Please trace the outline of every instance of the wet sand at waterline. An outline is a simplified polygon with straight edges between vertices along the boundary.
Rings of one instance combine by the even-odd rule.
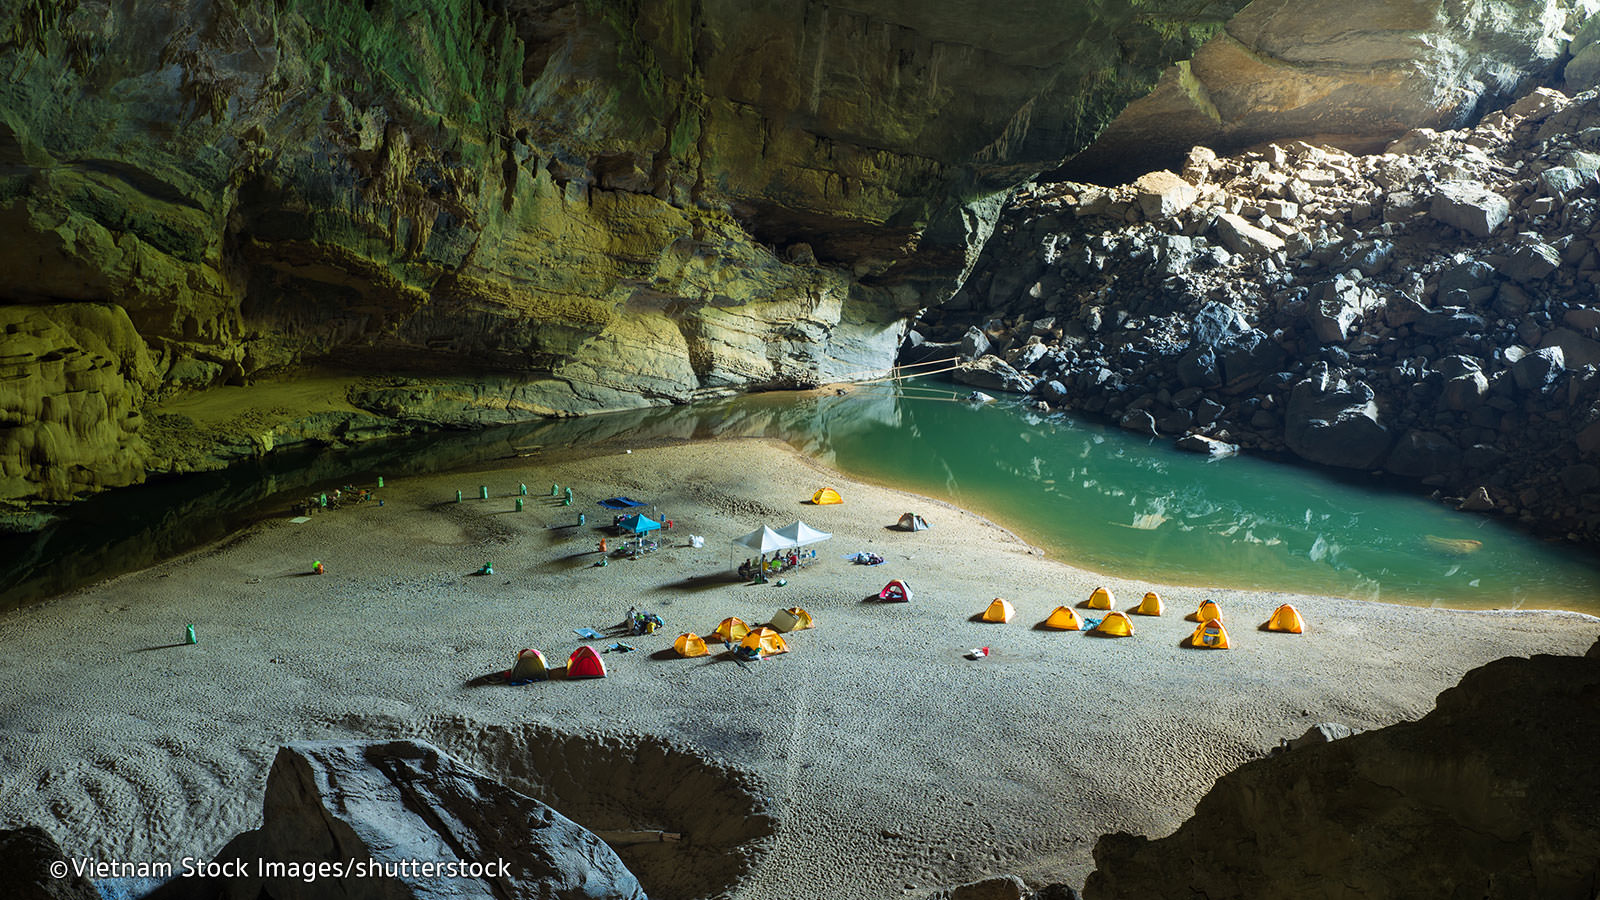
[[[236,833],[259,825],[266,770],[284,741],[422,736],[487,772],[538,794],[541,768],[562,767],[565,786],[542,797],[587,826],[682,831],[684,844],[626,856],[654,897],[726,892],[738,898],[903,897],[998,873],[1081,885],[1097,835],[1116,830],[1163,836],[1184,820],[1215,778],[1322,720],[1368,729],[1419,716],[1468,669],[1504,655],[1581,654],[1600,634],[1600,619],[1562,612],[1459,612],[1309,596],[1180,587],[1086,573],[1054,562],[990,521],[931,500],[851,481],[770,440],[683,444],[571,461],[512,460],[474,472],[389,481],[373,501],[315,515],[303,525],[275,518],[217,545],[0,618],[0,805],[6,825],[42,824],[70,855],[139,863],[211,857]],[[636,651],[603,653],[610,677],[509,686],[485,677],[509,668],[518,649],[537,647],[558,667],[583,640],[572,629],[616,626],[632,605],[659,614],[666,624],[658,634],[587,641],[601,650],[620,640]],[[764,523],[776,527],[798,518],[832,535],[810,567],[763,586],[732,580],[730,540]],[[727,615],[756,624],[792,605],[809,609],[818,627],[789,635],[790,653],[759,662],[737,662],[714,641],[710,657],[679,660],[669,649],[679,632],[709,633]],[[1034,628],[1059,604],[1076,607],[1103,584],[1127,610],[1149,589],[1166,599],[1165,617],[1134,617],[1135,637],[1111,640]],[[652,554],[595,567],[611,515],[595,502],[616,494],[648,500],[675,525]],[[1189,614],[1206,599],[1221,604],[1233,650],[1188,650]],[[1309,623],[1303,636],[1257,630],[1284,601],[1294,601]],[[1009,625],[973,621],[995,596],[1010,599],[1018,614]],[[892,577],[911,584],[912,603],[878,604],[876,592]],[[904,511],[920,512],[934,528],[913,534],[890,528]],[[803,503],[823,484],[839,489],[844,505]],[[856,566],[840,557],[862,549],[884,555],[884,566]],[[548,497],[552,481],[575,492],[572,507]],[[674,786],[701,779],[691,803]],[[519,482],[530,488],[521,513],[513,508]]]

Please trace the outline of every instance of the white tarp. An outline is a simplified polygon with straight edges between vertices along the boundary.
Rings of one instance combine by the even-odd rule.
[[[786,549],[796,546],[794,541],[763,525],[760,529],[733,540],[732,544],[763,554],[777,550]]]
[[[798,520],[778,529],[776,533],[782,537],[792,542],[794,546],[800,547],[827,540],[831,538],[831,534],[822,532],[812,528],[802,521]]]

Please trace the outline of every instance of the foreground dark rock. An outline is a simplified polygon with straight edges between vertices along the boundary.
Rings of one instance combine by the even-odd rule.
[[[1600,536],[1600,278],[1600,92],[1568,96],[1541,88],[1468,130],[1410,132],[1382,153],[1360,156],[1295,141],[1228,158],[1194,147],[1181,171],[1193,200],[1167,176],[1113,188],[1071,183],[1040,184],[1020,193],[961,293],[916,324],[923,347],[980,347],[1010,363],[1020,377],[990,379],[991,389],[1025,390],[1051,406],[1097,414],[1141,433],[1209,438],[1252,450],[1290,453],[1314,463],[1416,479],[1456,506],[1510,515],[1528,526],[1588,543]],[[1153,189],[1185,202],[1152,201]],[[994,373],[981,355],[969,368]]]
[[[51,835],[38,826],[28,826],[17,829],[0,830],[0,895],[12,900],[99,900],[100,895],[91,881],[67,868],[65,876],[53,873],[51,866],[71,865]]]
[[[1600,643],[1584,657],[1503,658],[1467,673],[1459,685],[1440,694],[1436,709],[1419,720],[1297,749],[1244,765],[1220,779],[1198,805],[1194,816],[1169,837],[1154,841],[1124,833],[1103,837],[1095,847],[1096,870],[1083,887],[1087,900],[1201,896],[1214,900],[1371,897],[1471,897],[1486,900],[1591,900],[1600,877],[1600,777],[1588,763],[1600,739]]]
[[[251,861],[249,877],[170,885],[163,897],[232,900],[331,900],[348,897],[347,882],[371,887],[370,895],[388,898],[481,898],[485,900],[645,900],[643,888],[606,843],[544,804],[510,789],[420,741],[394,741],[351,744],[305,742],[282,747],[268,776],[262,827],[233,839],[216,859]],[[317,865],[371,860],[384,867],[380,875],[348,879],[307,877],[299,870],[268,877],[254,868],[257,860]],[[399,868],[409,861],[455,862],[505,865],[490,873],[451,877]]]

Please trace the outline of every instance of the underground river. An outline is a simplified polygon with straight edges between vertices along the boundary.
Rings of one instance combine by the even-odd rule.
[[[1492,519],[1458,513],[1425,498],[1386,489],[1360,474],[1345,476],[1249,456],[1210,460],[1110,426],[1065,415],[1038,416],[1014,399],[979,405],[964,401],[968,388],[921,379],[902,384],[860,386],[842,395],[777,393],[467,432],[435,433],[332,450],[291,452],[226,470],[114,492],[78,505],[62,523],[46,532],[0,539],[0,593],[9,607],[46,597],[222,538],[257,519],[285,515],[296,499],[346,483],[446,471],[504,458],[525,466],[531,455],[592,453],[679,440],[744,437],[774,437],[851,476],[944,500],[994,519],[1063,563],[1149,581],[1329,594],[1388,602],[1468,608],[1563,608],[1600,615],[1600,563],[1582,551],[1536,539]],[[920,511],[937,528],[939,510]]]

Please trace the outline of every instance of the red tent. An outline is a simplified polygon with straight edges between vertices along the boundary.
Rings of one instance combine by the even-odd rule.
[[[908,602],[911,598],[911,592],[908,586],[902,580],[896,579],[890,581],[880,592],[879,596],[880,600],[895,602]]]
[[[599,654],[590,645],[582,645],[575,650],[569,658],[566,674],[567,678],[598,678],[606,676],[605,666]]]

